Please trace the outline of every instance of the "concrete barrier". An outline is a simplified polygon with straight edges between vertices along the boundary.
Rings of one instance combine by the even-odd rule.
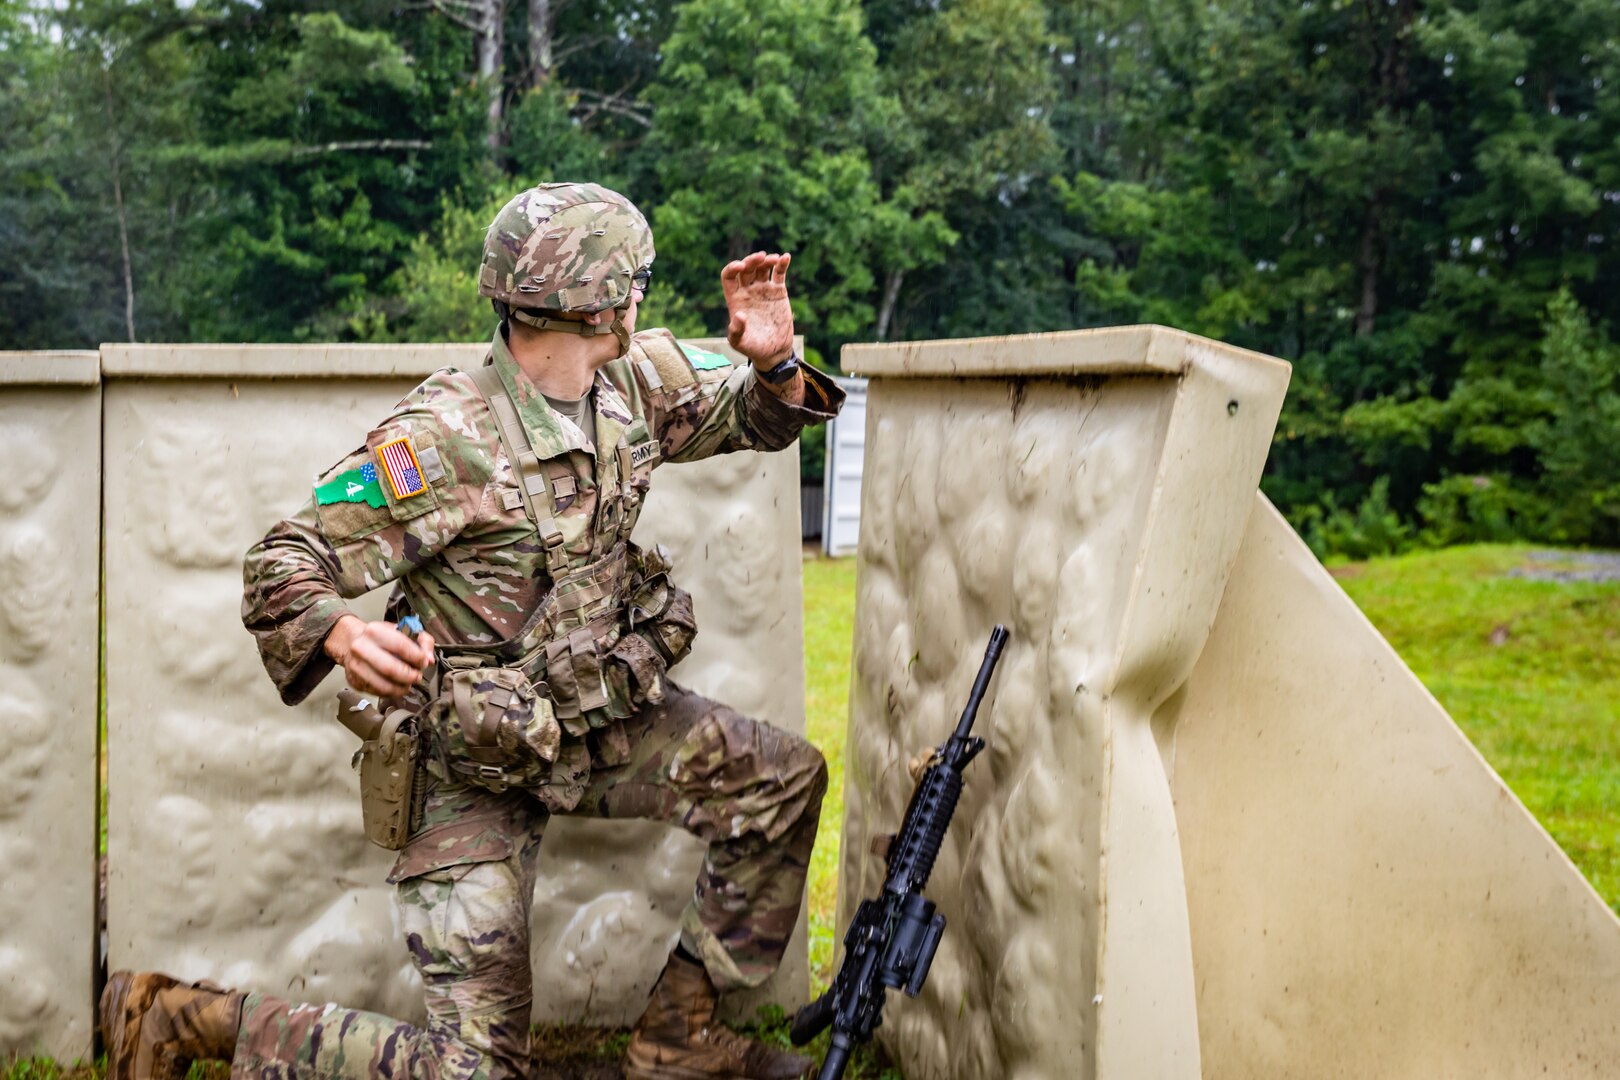
[[[929,891],[952,921],[922,1000],[894,1000],[883,1037],[908,1076],[1042,1078],[1612,1076],[1620,1059],[1620,922],[1255,488],[1286,377],[1280,364],[1161,328],[848,349],[845,364],[871,377],[840,914],[882,877],[868,840],[895,828],[910,789],[905,758],[946,735],[992,622],[1009,622],[1014,634],[981,726],[990,749],[967,773],[966,792]]]
[[[96,951],[97,836],[98,568],[100,533],[100,389],[97,353],[0,353],[0,634],[0,896],[0,1055],[49,1055],[68,1062],[88,1055],[91,1046],[93,986]]]
[[[437,366],[477,364],[484,349],[465,346],[107,346],[103,354],[106,387],[107,657],[109,789],[109,936],[112,967],[154,967],[301,1000],[332,1001],[420,1019],[421,991],[397,933],[386,874],[393,857],[368,845],[361,833],[356,779],[348,767],[353,738],[331,720],[336,676],[295,710],[281,706],[239,621],[241,554],[275,521],[307,499],[312,476],[352,448],[412,385]],[[637,539],[668,544],[697,606],[701,629],[694,653],[674,674],[693,687],[794,731],[804,730],[800,559],[794,455],[744,455],[660,470]],[[695,880],[699,846],[661,826],[555,821],[547,829],[535,908],[536,1018],[611,1022],[639,1014]],[[803,931],[765,997],[792,1007],[807,992]],[[380,594],[364,610],[380,613]]]
[[[1006,622],[1013,633],[980,726],[990,748],[968,771],[964,794],[928,891],[951,922],[923,994],[916,1002],[893,997],[883,1039],[908,1076],[978,1078],[1197,1077],[1200,1073],[1196,985],[1176,816],[1153,715],[1193,669],[1235,558],[1289,374],[1283,363],[1162,328],[1141,327],[1035,336],[847,348],[843,366],[870,378],[840,901],[842,918],[882,881],[883,864],[869,852],[872,837],[896,829],[911,789],[905,759],[949,734],[993,625]]]
[[[1155,718],[1155,726],[1175,734],[1167,746],[1186,874],[1205,1076],[1243,1080],[1290,1076],[1407,1078],[1462,1077],[1613,1077],[1620,1069],[1620,922],[1267,501],[1257,496],[1240,554],[1207,646],[1184,688]]]

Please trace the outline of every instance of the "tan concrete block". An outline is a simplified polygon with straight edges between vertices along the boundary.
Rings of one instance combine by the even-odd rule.
[[[1258,497],[1208,645],[1183,691],[1155,721],[1171,731],[1172,780],[1186,870],[1205,1075],[1238,1080],[1295,1076],[1408,1077],[1612,1077],[1620,1060],[1620,922],[1267,501]]]
[[[48,1055],[67,1062],[88,1057],[91,1048],[93,979],[96,960],[97,760],[97,641],[100,502],[100,392],[94,353],[0,353],[0,460],[6,464],[0,487],[0,734],[0,941],[0,1055]]]
[[[249,353],[236,371],[215,348],[201,355],[124,356],[112,366],[143,378],[117,378],[108,389],[108,676],[112,812],[112,959],[115,966],[155,966],[303,1000],[332,1000],[416,1020],[422,1016],[420,988],[398,935],[385,876],[393,857],[367,845],[361,832],[356,782],[348,764],[353,738],[331,720],[336,676],[296,710],[281,706],[239,621],[241,555],[271,524],[307,498],[311,476],[353,447],[415,381],[394,374],[413,365],[469,364],[466,347],[448,346],[400,362],[369,356],[344,358],[346,378],[266,380],[266,369],[306,373],[314,361],[286,346],[271,362]],[[697,606],[701,634],[677,678],[755,715],[802,732],[804,720],[796,457],[745,455],[659,471],[638,541],[668,543]],[[683,837],[658,826],[556,820],[547,828],[535,908],[536,1017],[619,1021],[640,1012],[690,893],[700,852]],[[790,1006],[804,997],[803,936],[771,994]],[[381,372],[376,378],[353,378],[352,369]]]
[[[1005,622],[1013,634],[980,726],[990,748],[967,772],[966,789],[928,890],[950,922],[926,988],[917,1002],[893,996],[882,1037],[909,1076],[1030,1078],[1116,1076],[1191,1077],[1199,1074],[1195,989],[1174,810],[1151,718],[1192,668],[1221,596],[1286,386],[1287,367],[1277,362],[1157,327],[1115,331],[862,349],[853,364],[870,383],[840,901],[843,918],[881,883],[883,864],[868,854],[871,836],[896,830],[912,787],[902,762],[948,734],[965,697],[991,625]]]

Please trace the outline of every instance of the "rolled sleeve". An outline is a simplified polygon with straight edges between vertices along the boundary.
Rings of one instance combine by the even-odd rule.
[[[761,381],[752,366],[746,368],[744,385],[740,397],[743,403],[741,421],[748,429],[756,448],[769,451],[781,450],[792,444],[804,428],[827,422],[835,417],[843,405],[846,394],[830,377],[806,364],[800,365],[805,391],[803,404],[793,404],[772,393]]]
[[[298,705],[334,667],[324,651],[324,641],[336,622],[350,610],[334,584],[334,572],[317,553],[320,540],[300,533],[294,518],[280,524],[248,552],[244,560],[243,624],[255,638],[265,669],[285,704]]]

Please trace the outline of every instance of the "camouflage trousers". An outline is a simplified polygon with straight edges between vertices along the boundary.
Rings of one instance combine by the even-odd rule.
[[[624,721],[624,739],[594,731],[555,786],[495,793],[436,775],[430,783],[424,822],[390,874],[407,948],[425,984],[428,1020],[424,1029],[377,1014],[330,1005],[299,1005],[252,993],[245,1003],[232,1070],[233,1080],[385,1077],[391,1080],[499,1080],[531,1075],[530,919],[542,833],[551,813],[657,820],[681,827],[709,843],[694,895],[682,916],[680,941],[703,964],[721,990],[757,986],[777,967],[798,917],[827,774],[821,754],[806,741],[671,684],[665,700]]]

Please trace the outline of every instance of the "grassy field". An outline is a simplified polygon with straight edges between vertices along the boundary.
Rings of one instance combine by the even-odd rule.
[[[817,845],[812,859],[809,902],[811,967],[818,986],[829,981],[836,944],[833,928],[837,913],[838,845],[843,814],[844,762],[855,595],[855,559],[811,559],[804,564],[807,727],[812,742],[823,750],[829,765],[829,789],[822,808]]]

